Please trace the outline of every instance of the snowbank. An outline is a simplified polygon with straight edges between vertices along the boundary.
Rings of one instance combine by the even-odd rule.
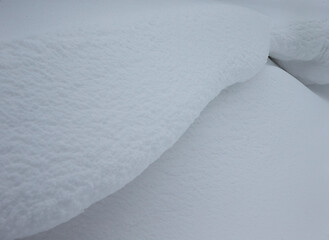
[[[166,150],[172,146],[197,117],[204,107],[225,88],[235,83],[244,81],[255,75],[265,63],[269,50],[269,33],[266,18],[244,9],[215,3],[153,10],[134,17],[113,23],[104,21],[102,25],[80,29],[73,28],[64,33],[38,34],[34,37],[0,42],[0,137],[0,239],[6,240],[22,237],[49,229],[83,212],[85,208],[109,195],[122,187],[137,176]]]
[[[310,1],[306,0],[250,0],[246,1],[242,0],[221,0],[224,2],[228,2],[251,8],[265,14],[271,18],[272,26],[271,33],[271,47],[270,56],[283,68],[305,84],[329,84],[329,20],[328,16],[329,10],[329,0],[314,0]]]
[[[251,81],[228,88],[209,104],[196,121],[176,144],[134,181],[116,193],[94,205],[76,218],[49,231],[23,240],[56,240],[60,239],[81,240],[106,240],[110,239],[131,240],[135,239],[152,240],[163,240],[173,239],[188,240],[213,239],[238,240],[246,239],[261,240],[283,239],[292,240],[327,240],[329,216],[328,169],[329,116],[328,105],[290,75],[275,66],[267,66]]]
[[[325,20],[310,20],[284,24],[285,25],[279,24],[272,29],[271,48],[270,55],[277,60],[278,64],[294,76],[306,84],[329,84],[329,19]]]

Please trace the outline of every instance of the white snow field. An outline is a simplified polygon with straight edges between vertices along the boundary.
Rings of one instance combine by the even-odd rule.
[[[11,240],[47,230],[80,214],[89,206],[113,193],[135,178],[165,151],[172,146],[198,116],[205,106],[225,88],[235,83],[247,80],[254,76],[266,62],[269,50],[269,30],[267,18],[261,15],[243,8],[215,3],[208,3],[150,9],[129,19],[116,20],[66,29],[62,33],[57,31],[41,32],[29,37],[25,34],[2,40],[0,44],[0,164],[0,240]]]
[[[329,165],[327,144],[329,140],[329,104],[314,94],[298,81],[278,67],[268,64],[254,79],[242,84],[237,84],[225,90],[212,102],[207,106],[200,116],[176,144],[134,181],[116,193],[92,206],[79,216],[49,231],[30,237],[23,240],[57,240],[61,239],[78,240],[106,240],[110,239],[131,240],[139,239],[148,240],[166,240],[170,239],[189,240],[212,239],[239,240],[247,239],[258,240],[275,240],[279,239],[292,240],[328,240],[329,209],[328,174]]]

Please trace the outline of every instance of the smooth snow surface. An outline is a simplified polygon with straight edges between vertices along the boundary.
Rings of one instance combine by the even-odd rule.
[[[49,229],[78,215],[93,203],[102,199],[122,187],[137,176],[166,150],[172,146],[197,117],[204,107],[225,88],[235,83],[244,81],[254,76],[265,63],[269,50],[269,30],[266,18],[245,9],[213,3],[166,8],[147,11],[128,19],[78,28],[73,28],[68,31],[37,34],[33,37],[19,37],[15,40],[4,40],[0,42],[0,165],[0,240],[9,240]]]
[[[231,4],[240,5],[252,9],[265,14],[269,16],[276,22],[282,22],[282,23],[293,20],[319,19],[328,18],[329,0],[217,0],[215,1],[226,2]]]
[[[254,79],[242,84],[238,84],[227,89],[208,105],[201,115],[177,143],[139,177],[118,192],[94,205],[76,218],[49,231],[23,240],[57,240],[61,239],[78,240],[106,240],[110,239],[131,240],[166,240],[170,239],[189,240],[212,239],[235,240],[279,240],[328,240],[329,209],[328,172],[329,112],[328,103],[316,96],[293,77],[277,67],[268,65]]]
[[[323,98],[327,100],[329,100],[329,84],[325,85],[319,85],[316,84],[308,86],[313,92],[317,94]]]
[[[18,39],[39,34],[51,32],[56,32],[71,31],[73,27],[79,27],[84,28],[94,25],[110,25],[120,24],[125,20],[136,21],[138,15],[150,14],[149,9],[156,8],[160,11],[164,7],[170,6],[174,7],[190,5],[195,2],[201,4],[207,1],[215,2],[211,0],[138,0],[138,2],[135,0],[95,0],[93,1],[87,0],[9,0],[0,0],[0,39],[7,40]]]

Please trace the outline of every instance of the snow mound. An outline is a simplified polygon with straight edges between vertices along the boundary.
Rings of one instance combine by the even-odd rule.
[[[273,28],[271,36],[271,46],[270,55],[274,58],[281,67],[306,84],[328,84],[329,82],[329,19],[324,20],[317,20],[299,21],[291,23],[279,24]]]
[[[40,34],[33,37],[0,43],[0,166],[0,240],[10,240],[49,229],[83,212],[85,208],[116,191],[132,180],[161,155],[166,150],[171,147],[198,116],[202,109],[223,89],[235,83],[244,81],[255,75],[265,63],[269,50],[269,36],[267,18],[245,9],[213,3],[163,9],[122,21],[120,25],[106,22],[101,26],[74,29],[62,34],[58,33]]]
[[[270,54],[280,66],[297,78],[305,84],[329,84],[329,20],[328,16],[329,8],[329,0],[272,0],[220,0],[220,1],[247,7],[262,13],[266,15],[270,18],[272,23],[271,46]]]
[[[309,240],[327,240],[329,216],[328,168],[329,116],[328,104],[320,99],[294,78],[276,66],[266,66],[254,79],[242,84],[237,84],[223,91],[214,101],[209,104],[196,121],[172,148],[135,180],[119,191],[91,207],[78,217],[49,231],[24,240],[56,240],[60,239],[81,240],[106,240],[110,239],[131,240],[166,240],[171,239],[190,240],[211,239],[240,240],[245,239],[262,240],[266,239]]]

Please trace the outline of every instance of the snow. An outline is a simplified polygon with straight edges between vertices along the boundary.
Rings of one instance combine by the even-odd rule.
[[[309,19],[322,19],[328,17],[329,4],[329,0],[273,0],[218,0],[221,2],[226,2],[232,4],[243,6],[257,11],[261,13],[265,14],[273,19],[273,21],[279,23],[279,22],[284,23],[292,20],[296,20],[300,21]]]
[[[102,240],[115,239],[126,240],[139,239],[150,240],[157,239],[161,240],[174,239],[186,240],[213,239],[238,240],[247,239],[260,240],[269,239],[307,240],[311,239],[324,240],[328,238],[328,224],[329,218],[328,167],[329,116],[328,103],[319,98],[290,75],[272,64],[267,64],[263,70],[253,79],[242,84],[237,84],[225,90],[207,106],[196,121],[172,148],[165,153],[140,176],[124,188],[107,198],[95,204],[76,218],[51,230],[23,240],[56,240],[60,239],[81,240]]]
[[[325,20],[312,20],[295,22],[284,25],[278,25],[273,28],[271,44],[271,50],[270,55],[277,60],[279,65],[301,81],[306,84],[328,84],[329,82],[329,18]]]
[[[290,73],[305,84],[329,84],[329,20],[328,16],[329,8],[329,0],[314,0],[310,1],[306,0],[250,0],[246,1],[238,0],[229,0],[231,1],[221,0],[224,2],[228,2],[248,7],[265,14],[271,18],[272,25],[271,32],[271,49],[270,54],[283,69]]]
[[[252,239],[327,240],[329,231],[327,224],[329,219],[328,167],[329,113],[328,107],[329,91],[329,0],[218,0],[139,0],[81,0],[0,0],[0,239],[51,240],[166,239],[223,239],[231,240]],[[270,62],[264,65],[269,55],[281,68]],[[245,6],[261,13],[256,13],[232,4]]]
[[[316,84],[308,86],[312,91],[320,96],[324,99],[329,100],[329,84],[325,85],[319,85]]]
[[[0,39],[7,40],[18,39],[35,35],[52,32],[54,33],[66,31],[70,32],[73,27],[90,27],[94,25],[102,25],[111,23],[111,25],[118,24],[128,19],[134,21],[137,15],[150,14],[150,8],[157,8],[160,12],[162,6],[171,6],[174,1],[176,7],[186,0],[170,0],[165,1],[159,0],[139,0],[138,4],[133,0],[96,0],[92,2],[88,0],[58,0],[54,1],[50,0],[2,0],[0,3]],[[191,3],[196,0],[187,0]]]
[[[269,50],[269,27],[265,17],[242,8],[215,3],[178,7],[150,8],[130,18],[119,17],[105,21],[103,17],[91,23],[77,27],[69,24],[61,29],[28,30],[2,38],[0,44],[0,164],[0,240],[10,240],[47,230],[78,215],[91,205],[121,188],[136,177],[165,151],[173,145],[198,116],[205,106],[224,89],[232,84],[250,79],[259,71],[266,61]],[[13,6],[6,2],[2,2],[3,6]],[[17,9],[23,9],[21,5],[17,5]]]

